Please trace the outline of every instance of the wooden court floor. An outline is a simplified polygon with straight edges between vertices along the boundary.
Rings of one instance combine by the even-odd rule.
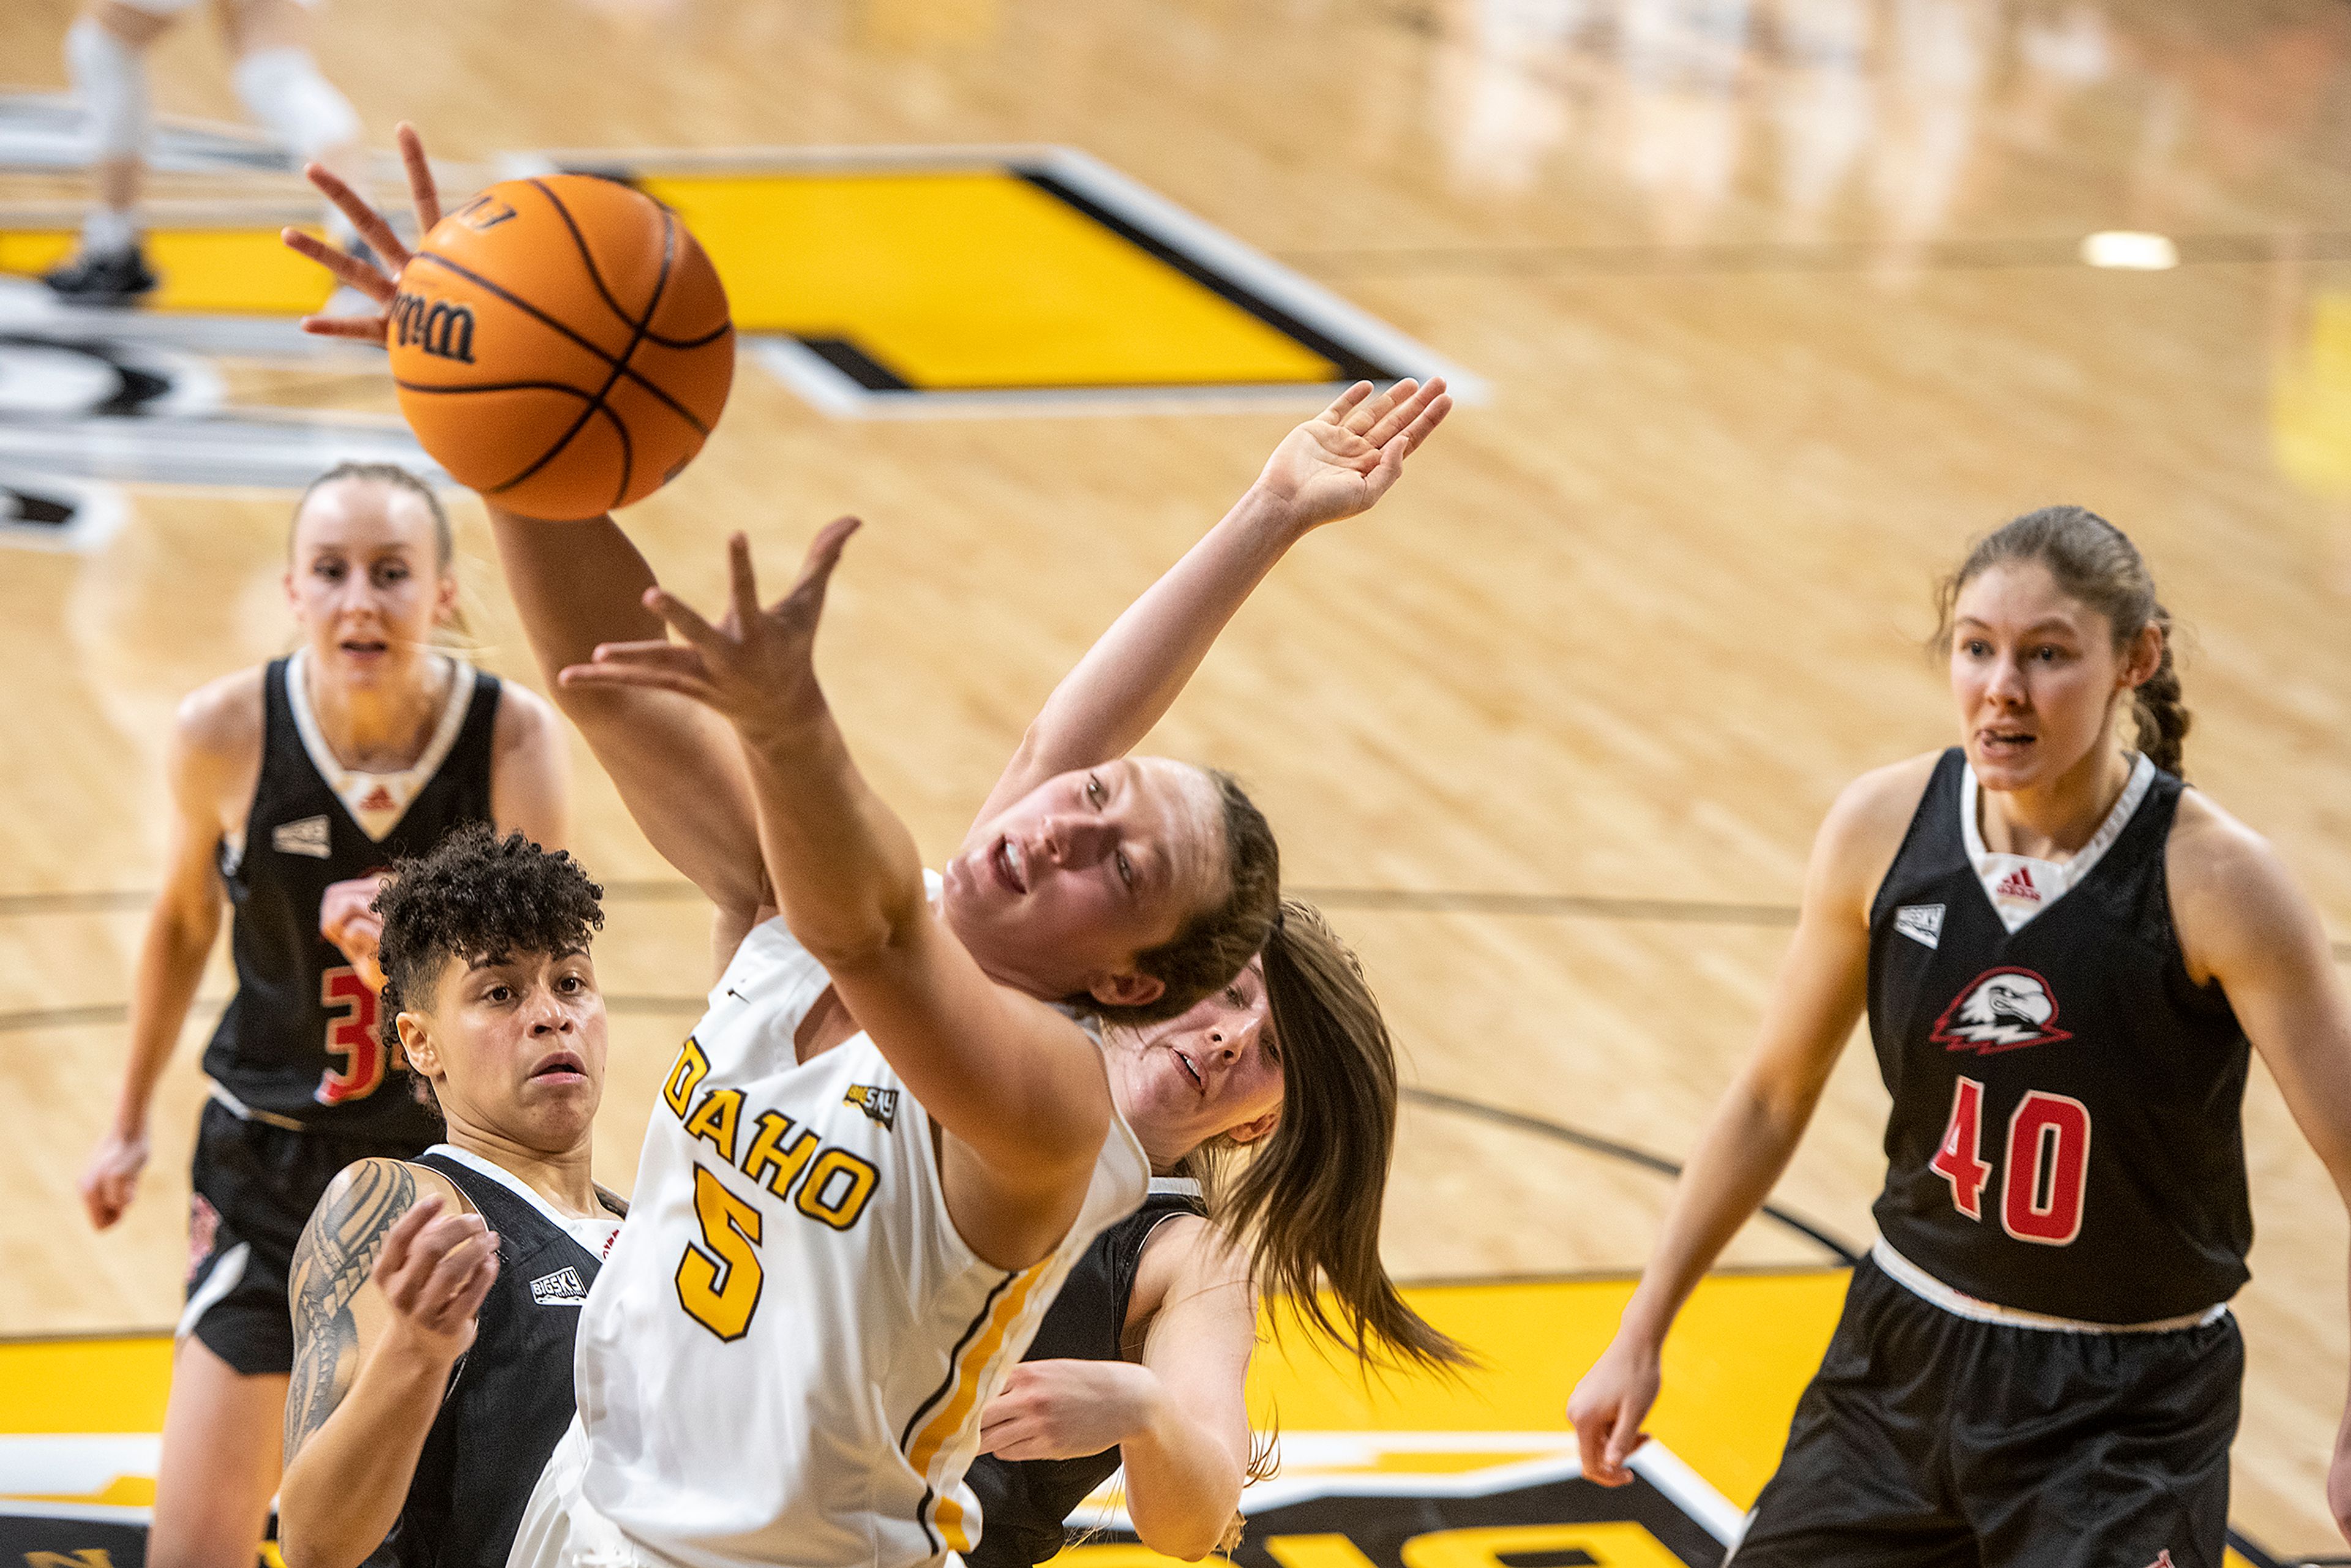
[[[1459,413],[1376,515],[1309,540],[1244,613],[1152,745],[1240,773],[1281,831],[1287,872],[1362,949],[1422,1092],[1407,1108],[1385,1247],[1399,1274],[1426,1281],[1633,1271],[1646,1254],[1667,1182],[1595,1139],[1677,1160],[1745,1048],[1782,946],[1813,828],[1845,779],[1953,735],[1943,682],[1921,656],[1929,584],[1975,535],[2034,505],[2083,501],[2134,534],[2186,629],[2191,778],[2274,841],[2351,952],[2351,8],[2338,0],[423,0],[397,8],[329,5],[318,52],[381,143],[401,116],[468,168],[517,149],[1074,145],[1484,378],[1490,396]],[[90,553],[0,550],[0,1336],[154,1328],[176,1316],[197,1046],[225,991],[217,967],[157,1104],[155,1164],[132,1215],[104,1237],[82,1224],[73,1181],[112,1103],[131,955],[162,842],[162,727],[190,686],[282,650],[284,494],[149,486],[112,540]],[[827,615],[825,675],[862,762],[933,854],[949,851],[1037,703],[1098,630],[1241,491],[1282,429],[1316,405],[857,421],[827,416],[747,363],[723,426],[692,471],[623,520],[682,592],[708,600],[733,527],[779,567],[826,517],[865,517]],[[2337,1552],[2322,1482],[2346,1379],[2345,1211],[2257,1066],[2248,1115],[2258,1241],[2241,1309],[2251,1357],[2235,1518],[2278,1552]],[[704,911],[637,837],[582,750],[577,849],[613,893],[598,962],[615,1012],[601,1174],[625,1188],[652,1092],[707,981]],[[1857,1040],[1776,1201],[1835,1239],[1865,1245],[1886,1101]],[[391,402],[366,364],[292,375],[227,359],[223,382],[246,403],[385,413]],[[194,17],[156,54],[157,105],[167,114],[235,119],[216,37]],[[0,7],[9,89],[56,90],[66,0]],[[475,622],[493,668],[526,668],[476,508],[458,507]],[[2084,266],[2083,237],[2115,229],[2168,235],[2180,265],[2144,273]],[[1830,1254],[1789,1225],[1758,1221],[1729,1261],[1810,1269]],[[0,172],[0,223],[29,227],[74,188],[55,174]],[[232,193],[291,201],[282,179]]]

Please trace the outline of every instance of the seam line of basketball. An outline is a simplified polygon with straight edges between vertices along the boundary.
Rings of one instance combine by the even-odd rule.
[[[485,494],[499,494],[519,485],[545,467],[574,439],[600,409],[610,414],[605,399],[623,374],[629,374],[629,361],[644,340],[646,326],[664,294],[676,255],[676,224],[674,214],[663,208],[664,248],[661,270],[643,317],[633,324],[632,340],[618,359],[611,361],[611,374],[573,423],[535,461],[517,475]],[[617,507],[625,494],[632,461],[632,447],[623,435],[624,461],[622,481],[611,506]],[[531,182],[569,224],[569,217],[559,198],[535,180]],[[622,423],[612,414],[616,428]]]
[[[552,317],[474,270],[431,252],[420,251],[412,258],[415,261],[428,261],[473,283],[533,318],[639,384],[706,438],[709,427],[660,386],[643,375]]]
[[[548,197],[569,229],[593,283],[607,306],[622,323],[634,329],[646,327],[643,320],[632,323],[604,281],[579,226],[560,199],[538,179],[533,176],[528,182]],[[731,331],[731,322],[724,322],[711,332],[692,340],[671,339],[646,329],[643,338],[663,347],[682,350],[705,346]],[[640,195],[645,194],[632,183],[616,181]]]
[[[547,198],[567,228],[600,296],[621,323],[633,329],[642,326],[643,322],[632,322],[626,312],[619,304],[603,279],[580,228],[563,203],[541,180],[534,177],[527,181]]]

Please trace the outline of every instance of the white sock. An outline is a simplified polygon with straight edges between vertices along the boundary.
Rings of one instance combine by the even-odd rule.
[[[85,253],[97,256],[116,256],[136,249],[139,233],[131,212],[93,205],[89,211],[82,230],[82,248]]]

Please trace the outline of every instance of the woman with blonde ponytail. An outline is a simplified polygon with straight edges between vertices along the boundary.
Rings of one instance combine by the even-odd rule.
[[[182,702],[172,736],[167,862],[134,970],[128,1059],[113,1122],[82,1176],[81,1194],[93,1226],[110,1228],[131,1204],[149,1155],[149,1104],[184,1022],[227,904],[237,987],[203,1058],[212,1092],[198,1130],[191,1205],[188,1306],[179,1326],[147,1559],[159,1568],[250,1565],[280,1479],[280,1435],[294,1347],[287,1281],[297,1238],[330,1179],[357,1158],[412,1156],[437,1141],[442,1129],[379,1030],[378,919],[371,909],[387,867],[465,823],[493,822],[555,848],[565,840],[569,748],[547,703],[471,666],[444,645],[457,612],[458,587],[449,521],[432,488],[395,465],[350,463],[325,472],[302,493],[289,524],[284,591],[302,641],[289,657],[220,677]]]
[[[1659,1387],[1662,1343],[1682,1302],[1784,1169],[1864,1008],[1892,1103],[1877,1243],[1855,1270],[1840,1324],[1734,1557],[1737,1568],[2221,1563],[2244,1348],[2226,1302],[2244,1281],[2252,1229],[2241,1119],[2250,1047],[2258,1050],[2340,1191],[2351,1196],[2351,1014],[2316,915],[2266,842],[2180,779],[2188,720],[2171,648],[2171,623],[2140,554],[2119,529],[2080,507],[2052,507],[2021,517],[1980,541],[1940,589],[1937,650],[1947,659],[1961,744],[1864,775],[1838,798],[1815,841],[1798,929],[1753,1053],[1702,1135],[1614,1341],[1577,1386],[1568,1406],[1590,1479],[1621,1485]],[[2351,1427],[2337,1440],[2327,1489],[2337,1522],[2351,1521]]]

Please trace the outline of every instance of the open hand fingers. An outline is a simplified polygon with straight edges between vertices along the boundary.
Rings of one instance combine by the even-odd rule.
[[[1410,395],[1395,401],[1374,423],[1362,433],[1365,440],[1374,446],[1384,447],[1398,434],[1411,427],[1422,413],[1446,392],[1442,378],[1435,378],[1416,389]],[[1400,382],[1397,390],[1412,383]]]
[[[759,613],[755,569],[747,534],[738,530],[730,536],[728,542],[730,611],[737,629],[749,627]]]
[[[381,344],[387,334],[388,318],[381,314],[372,318],[310,315],[300,318],[298,325],[303,331],[318,336],[343,338]]]
[[[305,165],[305,177],[352,223],[353,226],[381,259],[387,274],[395,277],[410,259],[410,253],[379,213],[341,178],[315,161]]]
[[[442,215],[436,183],[418,132],[412,123],[403,120],[397,125],[395,134],[417,223],[420,240],[431,231]]]
[[[1371,501],[1375,503],[1400,477],[1405,459],[1444,419],[1453,407],[1449,397],[1438,397],[1423,410],[1409,428],[1391,437],[1380,450],[1377,465],[1366,477],[1366,486]]]
[[[641,689],[670,692],[716,707],[714,685],[705,674],[663,664],[619,659],[566,666],[558,675],[559,685],[574,689]]]
[[[389,304],[397,291],[393,279],[379,269],[299,229],[289,227],[281,230],[280,238],[286,246],[328,269],[337,279],[381,304]]]
[[[1410,377],[1395,382],[1358,406],[1344,423],[1345,428],[1356,435],[1366,436],[1399,405],[1418,392],[1418,382]]]
[[[1323,412],[1320,418],[1335,424],[1344,424],[1350,415],[1373,392],[1373,383],[1365,381],[1354,383],[1341,393]]]
[[[849,538],[862,527],[861,520],[852,516],[835,519],[821,529],[808,549],[800,573],[789,598],[805,599],[810,612],[820,612],[831,576],[837,566]]]
[[[664,589],[655,587],[647,590],[642,599],[645,607],[661,616],[665,624],[687,645],[696,648],[707,648],[723,640],[722,633],[698,612]],[[647,644],[615,644],[614,649],[643,647]],[[601,663],[602,652],[600,648],[599,658]]]

